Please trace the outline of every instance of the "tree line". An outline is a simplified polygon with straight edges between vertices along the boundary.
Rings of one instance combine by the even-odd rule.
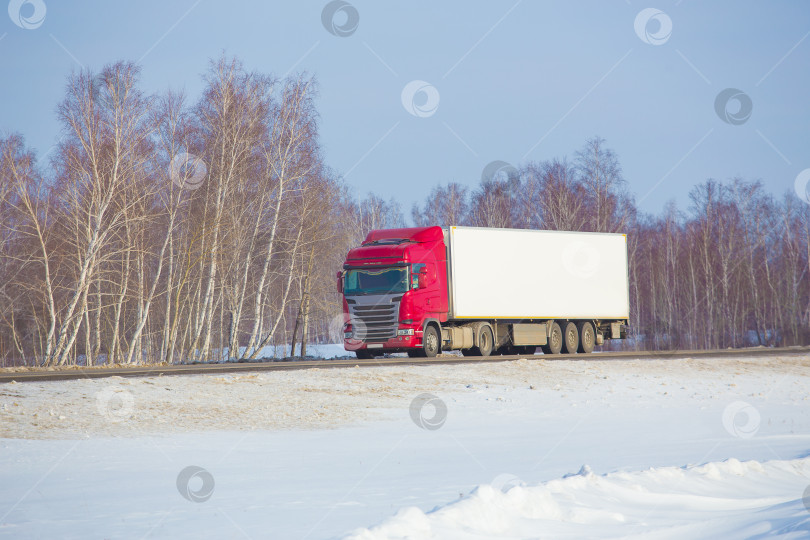
[[[358,198],[324,162],[318,137],[317,84],[307,73],[281,78],[245,69],[237,59],[223,57],[210,62],[201,97],[191,104],[182,93],[145,94],[139,87],[139,66],[124,62],[70,75],[57,114],[62,130],[59,142],[43,164],[16,133],[0,137],[0,365],[45,365],[156,363],[252,359],[268,354],[306,355],[306,343],[341,340],[341,307],[334,276],[349,248],[358,244],[369,230],[410,225],[465,225],[627,233],[630,259],[632,346],[640,348],[691,348],[807,343],[810,312],[807,269],[810,250],[810,210],[793,193],[776,200],[756,181],[703,182],[690,192],[691,208],[683,214],[670,204],[661,216],[641,215],[627,190],[618,159],[601,138],[590,139],[574,157],[532,163],[483,179],[475,188],[456,182],[438,186],[405,217],[398,203],[372,194]]]

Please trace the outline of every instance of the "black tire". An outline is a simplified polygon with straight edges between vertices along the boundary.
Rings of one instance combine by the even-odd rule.
[[[561,353],[570,354],[576,354],[579,344],[579,332],[575,323],[569,321],[563,323],[563,336]]]
[[[551,335],[549,336],[547,345],[540,346],[544,354],[559,354],[561,350],[563,337],[561,328],[557,322],[552,323]]]
[[[583,353],[590,353],[593,351],[595,344],[595,331],[591,322],[584,321],[579,323],[578,328],[580,339],[578,348],[578,352]]]
[[[357,358],[360,359],[364,360],[371,359],[375,357],[374,354],[367,350],[359,350],[355,352]]]
[[[476,356],[477,354],[475,349],[473,348],[469,348],[471,349],[461,349],[461,352],[463,356],[467,357],[472,356]]]
[[[438,332],[435,326],[429,325],[424,329],[423,338],[423,346],[421,352],[421,356],[430,358],[435,357],[441,352],[441,342],[439,338]]]
[[[490,356],[494,348],[494,340],[491,328],[488,326],[482,325],[479,330],[478,341],[479,345],[471,349],[474,356]]]

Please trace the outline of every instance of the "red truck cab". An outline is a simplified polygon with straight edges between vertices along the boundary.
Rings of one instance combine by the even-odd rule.
[[[342,271],[338,272],[338,289],[343,295],[344,331],[344,345],[347,351],[354,351],[359,358],[368,358],[388,352],[407,352],[412,356],[434,356],[440,349],[439,325],[430,325],[434,321],[440,324],[448,319],[447,253],[443,229],[438,226],[371,231],[361,245],[348,253]]]

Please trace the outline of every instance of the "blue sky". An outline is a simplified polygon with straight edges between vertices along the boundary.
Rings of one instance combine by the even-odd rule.
[[[242,58],[247,68],[281,75],[304,70],[318,76],[321,141],[326,162],[362,194],[370,191],[399,201],[406,212],[436,184],[454,181],[476,186],[486,165],[497,159],[518,166],[530,161],[572,155],[588,138],[599,134],[619,156],[629,186],[642,210],[657,213],[672,198],[685,210],[690,187],[707,179],[760,178],[777,197],[792,189],[797,174],[810,167],[810,2],[699,2],[695,0],[650,3],[637,1],[373,2],[355,0],[335,14],[334,24],[344,26],[353,8],[360,20],[355,29],[343,38],[328,32],[321,20],[327,1],[278,3],[201,0],[118,2],[41,0],[47,9],[43,20],[31,3],[20,8],[31,29],[20,28],[6,13],[0,14],[0,130],[20,132],[41,157],[46,155],[60,133],[54,110],[63,95],[66,75],[82,66],[96,70],[119,59],[141,62],[143,90],[184,89],[192,102],[200,95],[208,59],[224,53]],[[726,88],[739,89],[752,103],[751,115],[735,124],[723,121],[716,111],[715,98]],[[403,105],[402,91],[412,81],[425,81],[437,106],[421,91],[405,102],[416,116]],[[741,103],[733,98],[724,110],[734,118]],[[11,0],[13,13],[22,0]]]

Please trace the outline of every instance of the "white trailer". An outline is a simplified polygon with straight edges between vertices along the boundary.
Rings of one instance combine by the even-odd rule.
[[[448,227],[445,231],[449,296],[448,320],[443,327],[444,349],[469,349],[472,354],[480,354],[479,340],[484,342],[484,352],[498,351],[527,352],[539,345],[547,352],[589,352],[606,338],[624,338],[629,319],[629,281],[626,234],[464,227]],[[492,346],[485,344],[491,336]]]
[[[495,318],[506,319],[629,319],[629,290],[626,235],[582,232],[458,227],[450,227],[448,241],[451,293],[451,316],[455,319]]]

